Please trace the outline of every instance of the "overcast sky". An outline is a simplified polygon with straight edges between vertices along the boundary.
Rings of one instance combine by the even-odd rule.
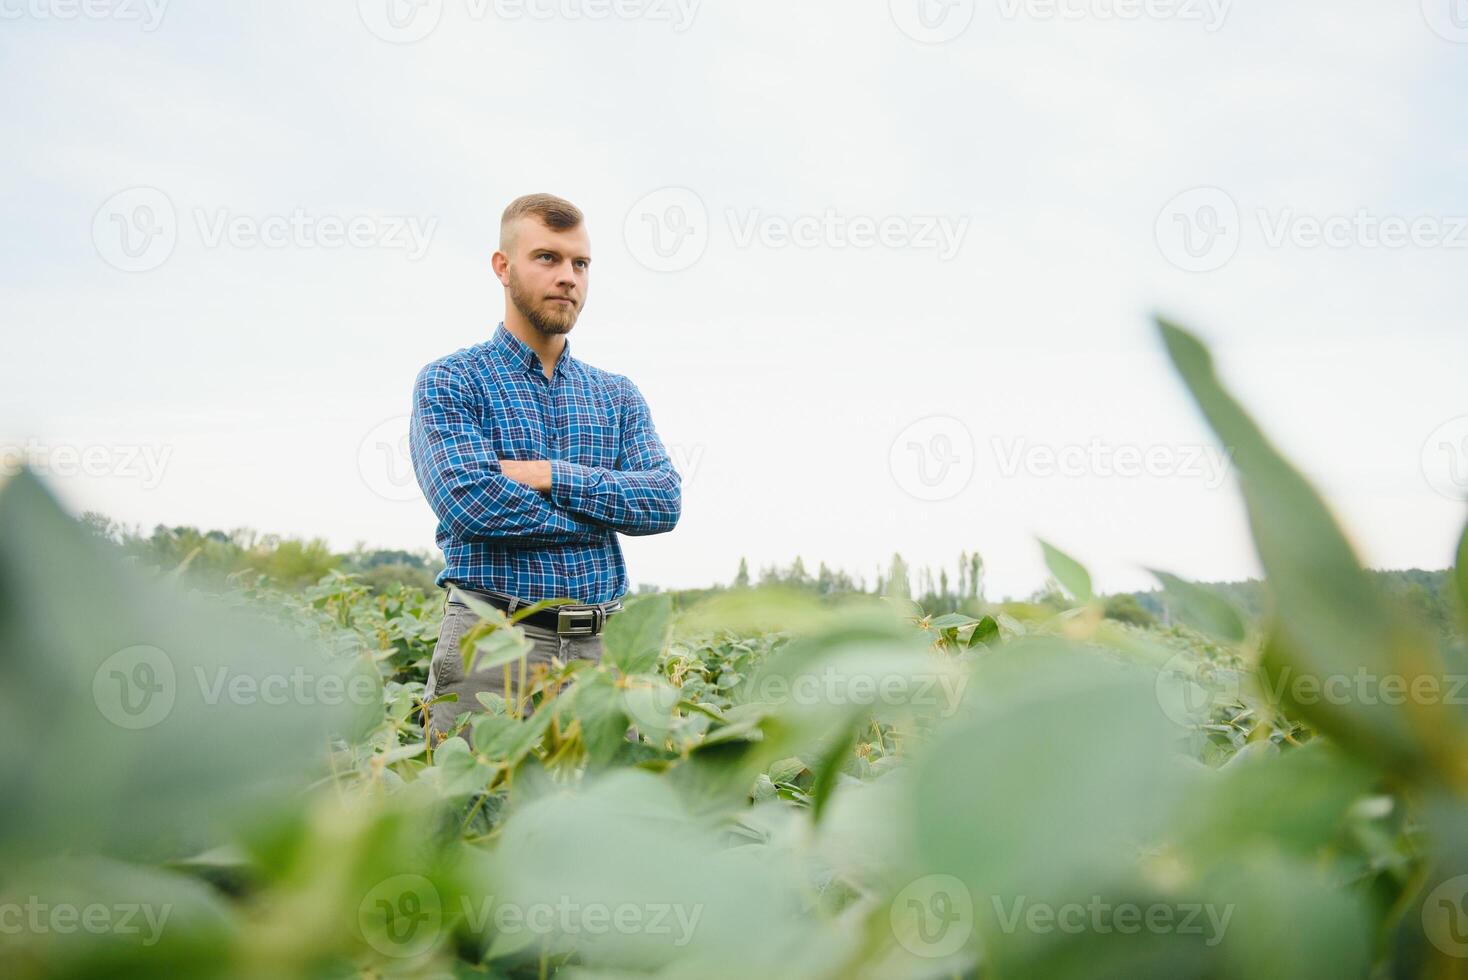
[[[526,191],[557,192],[586,211],[594,261],[587,307],[570,337],[573,355],[636,381],[684,478],[683,521],[670,535],[624,541],[632,581],[684,587],[729,580],[737,564],[822,560],[868,578],[898,550],[913,564],[952,565],[962,548],[985,554],[991,594],[1030,592],[1044,577],[1037,535],[1074,553],[1108,591],[1149,585],[1144,566],[1215,580],[1257,573],[1233,476],[1163,357],[1149,315],[1166,310],[1208,338],[1229,384],[1327,496],[1372,565],[1446,567],[1468,498],[1468,180],[1468,14],[1460,0],[1344,0],[1327,7],[1262,0],[823,0],[349,0],[223,4],[181,0],[0,0],[0,134],[10,159],[0,177],[5,385],[0,390],[0,443],[46,456],[46,476],[73,510],[98,509],[119,520],[324,536],[335,546],[432,547],[434,520],[412,481],[403,443],[412,382],[423,363],[486,338],[503,315],[504,295],[490,268],[501,208]]]

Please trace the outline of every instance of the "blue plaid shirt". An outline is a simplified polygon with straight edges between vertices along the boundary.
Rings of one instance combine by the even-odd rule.
[[[418,482],[439,521],[436,537],[447,563],[437,582],[508,593],[528,601],[557,597],[584,602],[607,602],[627,592],[625,561],[616,534],[647,535],[673,530],[681,514],[681,480],[656,432],[642,394],[627,377],[600,370],[571,357],[569,339],[548,381],[540,357],[500,323],[489,341],[457,351],[425,366],[416,379],[410,430],[410,452]],[[550,459],[553,483],[547,495],[502,476],[499,459]]]

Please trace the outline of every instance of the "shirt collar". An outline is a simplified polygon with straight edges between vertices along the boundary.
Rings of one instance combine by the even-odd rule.
[[[490,343],[491,348],[499,353],[513,367],[536,371],[543,374],[543,366],[537,353],[507,329],[502,320],[497,326]],[[571,370],[572,361],[570,351],[570,341],[567,337],[561,354],[557,361],[554,373],[564,376]]]

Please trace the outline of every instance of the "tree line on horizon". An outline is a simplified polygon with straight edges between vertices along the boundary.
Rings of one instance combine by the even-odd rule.
[[[216,591],[263,578],[279,589],[303,589],[334,573],[352,576],[379,595],[404,586],[431,594],[444,563],[436,550],[371,549],[362,541],[347,552],[334,552],[324,538],[304,538],[261,533],[249,528],[201,530],[197,527],[156,525],[150,533],[122,525],[97,512],[85,512],[81,523],[141,566],[178,576],[201,588]],[[1040,617],[1073,605],[1052,579],[1026,597],[989,600],[985,590],[985,563],[979,551],[961,550],[953,573],[947,568],[913,567],[897,552],[869,579],[819,562],[812,573],[798,554],[789,565],[765,564],[752,574],[747,558],[741,557],[732,580],[700,589],[667,590],[651,583],[638,583],[634,594],[672,591],[690,601],[726,589],[782,587],[834,598],[856,594],[880,595],[913,602],[927,616],[955,612],[978,616],[994,605]],[[1414,569],[1372,571],[1389,596],[1448,634],[1456,629],[1449,572]],[[1160,589],[1105,595],[1103,608],[1108,618],[1137,625],[1171,625],[1174,619],[1164,592]],[[1267,593],[1261,580],[1198,583],[1229,601],[1249,619],[1258,620],[1266,614]]]

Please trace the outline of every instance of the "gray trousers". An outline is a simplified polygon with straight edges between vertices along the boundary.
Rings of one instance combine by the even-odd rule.
[[[438,640],[432,656],[425,692],[425,701],[449,693],[457,694],[457,700],[433,705],[429,710],[431,735],[430,744],[436,745],[452,731],[456,717],[465,712],[481,712],[485,710],[475,695],[482,692],[504,695],[504,671],[501,666],[465,675],[459,643],[466,633],[480,618],[464,604],[446,599],[444,616]],[[563,636],[552,630],[522,622],[518,623],[532,643],[532,651],[528,654],[527,673],[536,663],[549,664],[553,657],[565,664],[576,658],[599,662],[603,652],[601,636]],[[518,659],[510,664],[514,683],[518,685],[519,663]]]

